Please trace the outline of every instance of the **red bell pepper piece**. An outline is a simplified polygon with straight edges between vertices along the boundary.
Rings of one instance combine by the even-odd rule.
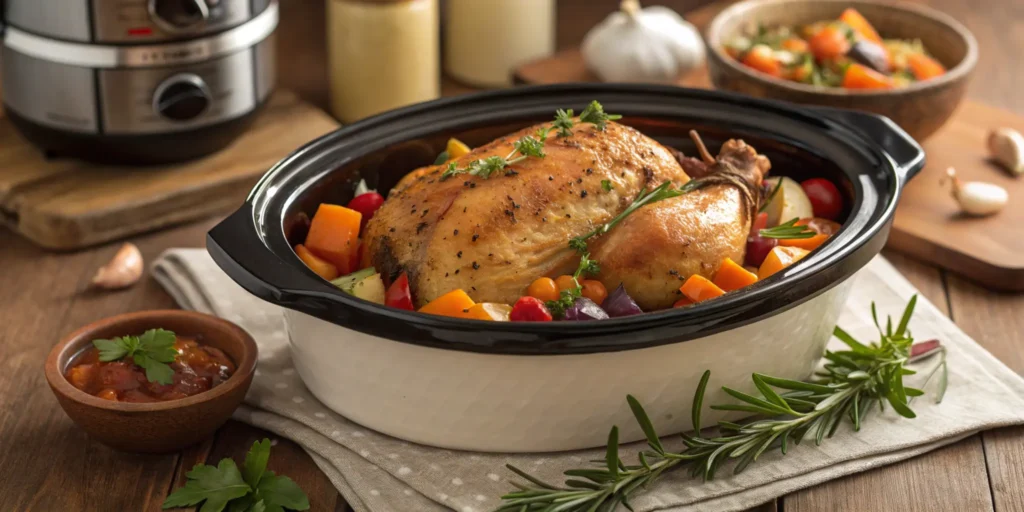
[[[407,274],[403,272],[387,289],[385,295],[385,305],[394,308],[413,311],[414,307],[408,280]]]
[[[531,296],[524,296],[517,300],[513,307],[509,317],[510,321],[539,321],[544,322],[553,320],[553,317],[541,300]]]

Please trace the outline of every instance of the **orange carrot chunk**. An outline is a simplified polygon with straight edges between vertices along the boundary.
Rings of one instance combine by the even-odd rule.
[[[699,302],[717,297],[726,293],[720,288],[702,276],[695,274],[689,277],[680,288],[683,295],[695,302]]]
[[[742,63],[747,66],[762,72],[776,77],[781,76],[782,70],[781,66],[775,58],[774,53],[770,47],[758,44],[750,49],[743,58]]]
[[[832,26],[826,26],[813,35],[808,42],[811,52],[818,61],[830,60],[844,55],[850,50],[850,43],[845,34],[837,28]]]
[[[474,318],[474,315],[470,313],[470,309],[476,304],[463,289],[457,289],[438,297],[421,308],[419,312],[430,314],[460,318]]]
[[[842,87],[850,89],[890,89],[894,87],[894,83],[892,79],[887,76],[858,63],[853,63],[848,66],[843,78]]]
[[[726,292],[737,290],[753,284],[758,280],[757,275],[750,272],[729,258],[726,258],[715,275],[712,283]]]
[[[807,255],[811,251],[796,247],[777,246],[771,250],[760,267],[758,273],[758,278],[762,280],[782,270],[795,263]]]
[[[881,45],[883,41],[879,34],[863,15],[853,8],[847,8],[838,19],[850,27],[863,38]]]
[[[360,223],[362,215],[357,211],[342,206],[329,204],[321,204],[313,218],[304,245],[312,252],[321,258],[333,264],[341,275],[346,275],[356,270],[359,245],[358,240]]]
[[[794,225],[807,225],[817,233],[815,236],[803,239],[778,239],[778,245],[785,246],[797,247],[811,251],[815,250],[840,229],[841,225],[831,220],[820,218],[805,218],[797,221]]]
[[[788,51],[799,54],[806,53],[809,51],[809,46],[806,40],[796,37],[790,37],[781,42],[781,48]]]
[[[915,53],[907,56],[907,64],[911,72],[917,80],[924,80],[940,76],[945,74],[946,70],[944,66],[933,58],[921,53]]]
[[[338,277],[340,274],[336,266],[314,254],[302,244],[297,244],[294,249],[299,258],[314,272],[321,277],[327,280],[332,280]]]

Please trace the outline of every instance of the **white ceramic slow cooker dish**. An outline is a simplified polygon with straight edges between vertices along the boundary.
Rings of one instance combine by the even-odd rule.
[[[560,451],[604,445],[610,426],[619,425],[621,442],[643,439],[624,398],[631,393],[644,404],[658,431],[665,434],[688,430],[692,395],[703,371],[713,372],[707,402],[724,400],[720,386],[750,390],[750,373],[759,372],[792,379],[806,379],[821,357],[851,285],[850,277],[880,251],[885,242],[902,185],[923,166],[923,150],[886,118],[844,111],[804,108],[717,92],[669,87],[601,84],[523,88],[440,100],[394,111],[348,126],[310,143],[274,167],[255,188],[244,206],[209,233],[207,246],[214,259],[236,282],[255,295],[285,308],[293,358],[304,383],[327,407],[367,427],[409,441],[446,448],[498,452]],[[344,294],[308,270],[291,250],[304,237],[309,218],[321,202],[346,204],[359,178],[380,190],[389,190],[406,172],[431,162],[449,137],[455,136],[473,145],[551,117],[556,108],[581,108],[595,98],[634,127],[666,145],[692,152],[686,133],[697,128],[712,148],[729,137],[743,138],[772,160],[774,173],[796,177],[825,176],[841,186],[848,203],[843,229],[826,244],[794,266],[744,290],[686,308],[593,322],[520,323],[462,320],[391,309]],[[723,416],[706,411],[704,425],[711,425]]]

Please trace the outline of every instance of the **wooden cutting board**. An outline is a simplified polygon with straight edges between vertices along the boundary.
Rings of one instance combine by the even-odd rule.
[[[927,157],[927,165],[906,187],[898,208],[888,243],[889,247],[967,276],[990,288],[1024,292],[1024,177],[1014,178],[988,161],[985,140],[990,129],[1005,126],[1024,132],[1024,118],[966,99],[951,120],[923,144]],[[1009,190],[1009,205],[997,215],[980,219],[961,216],[947,186],[939,184],[949,166],[955,167],[961,179],[994,182]],[[525,64],[514,71],[515,82],[521,84],[543,84],[599,81],[586,68],[579,50],[570,48],[546,59]],[[711,88],[706,69],[698,69],[678,81],[681,86]]]
[[[338,124],[324,112],[302,101],[289,91],[277,91],[250,129],[227,148],[211,156],[184,164],[145,168],[98,166],[71,159],[45,159],[41,152],[22,138],[0,111],[0,213],[5,224],[42,247],[61,250],[76,249],[234,209],[241,203],[257,180],[273,164],[305,143],[336,128]]]

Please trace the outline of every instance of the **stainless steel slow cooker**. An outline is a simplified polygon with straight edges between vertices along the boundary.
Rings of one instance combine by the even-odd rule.
[[[246,128],[273,89],[276,75],[273,33],[279,20],[277,0],[8,0],[3,9],[5,28],[2,43],[3,101],[8,117],[27,138],[48,153],[116,163],[166,163],[199,157],[223,148]]]

